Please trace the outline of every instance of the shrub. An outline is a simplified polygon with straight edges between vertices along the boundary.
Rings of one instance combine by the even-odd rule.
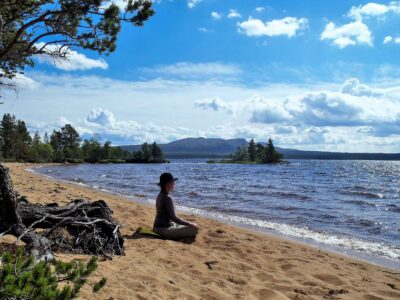
[[[77,261],[65,262],[58,261],[50,262],[41,261],[37,263],[32,256],[26,255],[22,247],[17,249],[16,253],[4,252],[1,257],[0,276],[0,299],[4,299],[49,300],[59,300],[74,299],[78,294],[81,288],[86,282],[87,278],[97,267],[97,257],[92,257],[86,264]],[[93,286],[93,293],[98,291],[106,284],[106,278],[103,278]]]

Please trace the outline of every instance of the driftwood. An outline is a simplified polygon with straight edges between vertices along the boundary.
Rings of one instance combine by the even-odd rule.
[[[15,235],[18,240],[24,241],[38,259],[53,259],[52,251],[59,250],[77,253],[100,255],[109,258],[113,255],[124,255],[123,239],[120,233],[120,226],[112,217],[112,211],[104,200],[91,202],[81,199],[77,199],[64,206],[60,206],[56,203],[44,205],[31,203],[24,197],[20,197],[14,190],[8,169],[0,163],[0,238],[3,233]]]

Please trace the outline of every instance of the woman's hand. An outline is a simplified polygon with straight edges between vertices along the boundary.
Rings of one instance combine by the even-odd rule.
[[[198,224],[194,223],[190,223],[189,227],[190,226],[198,229]]]

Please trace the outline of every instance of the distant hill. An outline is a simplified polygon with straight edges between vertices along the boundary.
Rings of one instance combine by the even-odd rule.
[[[236,151],[237,147],[246,145],[247,141],[244,139],[227,139],[227,140],[216,138],[187,138],[179,140],[166,144],[159,144],[167,159],[168,158],[199,158],[206,157],[204,158],[217,157],[224,157]],[[128,145],[126,146],[121,146],[124,150],[133,151],[139,151],[142,145]]]
[[[226,157],[230,154],[235,152],[238,146],[244,146],[249,143],[244,139],[231,139],[209,138],[186,138],[166,144],[159,144],[167,159],[178,158],[219,158]],[[389,154],[383,153],[353,153],[337,152],[315,151],[307,151],[291,149],[287,149],[276,147],[277,150],[283,154],[285,159],[312,159],[335,160],[400,160],[400,153]],[[126,145],[120,147],[125,150],[132,151],[139,151],[141,147],[140,145]]]

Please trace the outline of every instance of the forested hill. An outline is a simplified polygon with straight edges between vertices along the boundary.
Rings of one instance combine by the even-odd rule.
[[[184,158],[219,157],[224,157],[231,153],[235,152],[237,149],[237,147],[241,147],[248,144],[245,139],[233,139],[205,138],[186,138],[179,140],[166,144],[159,144],[163,152],[167,158],[178,158],[180,157]],[[128,145],[126,146],[121,146],[122,149],[130,151],[136,151],[140,150],[140,145]]]
[[[166,144],[161,144],[159,145],[167,158],[201,158],[226,157],[230,154],[236,152],[238,146],[239,147],[247,146],[248,142],[244,139],[233,139],[205,138],[186,138]],[[400,160],[400,153],[387,154],[385,153],[353,153],[337,152],[315,151],[306,151],[276,147],[276,150],[283,154],[285,159],[309,159],[342,160]],[[130,151],[136,151],[140,150],[141,145],[126,145],[121,147],[122,149]]]

